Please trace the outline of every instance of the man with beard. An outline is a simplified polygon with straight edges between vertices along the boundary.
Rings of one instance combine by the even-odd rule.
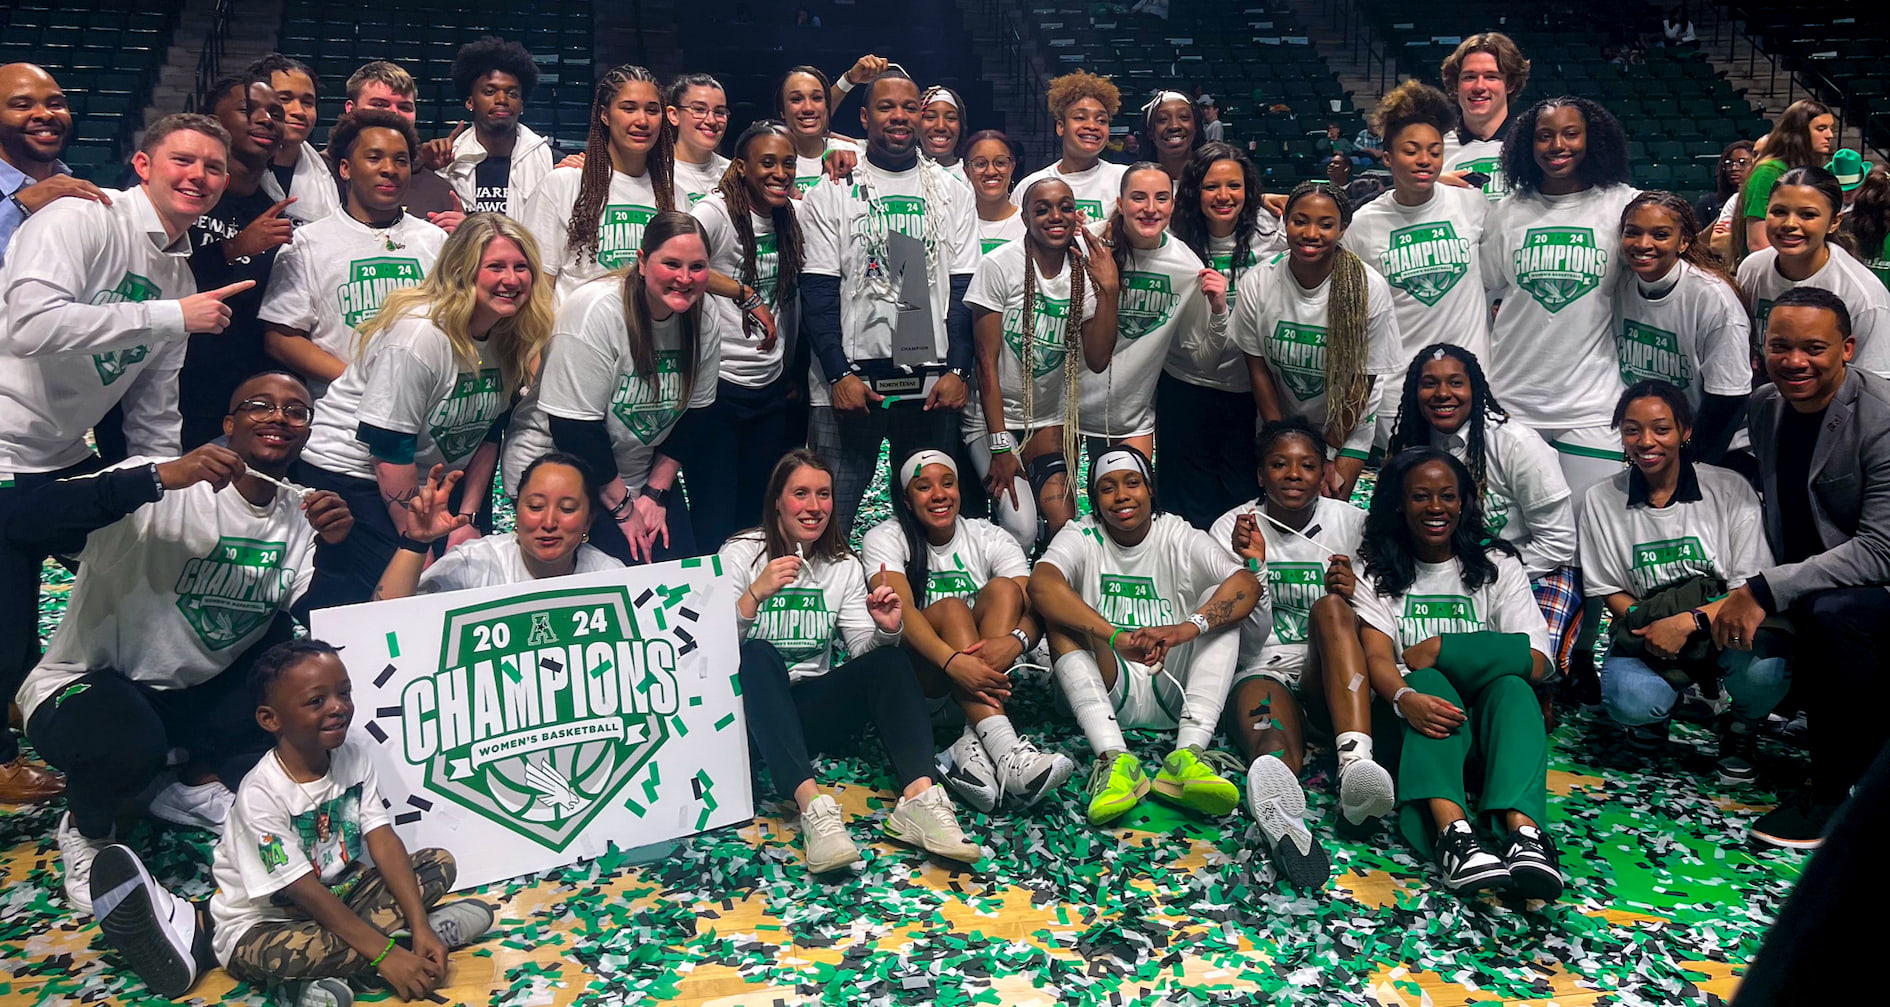
[[[466,212],[500,212],[519,219],[526,201],[556,162],[550,142],[521,123],[524,105],[537,83],[538,72],[530,54],[517,42],[489,36],[463,46],[456,57],[451,77],[473,119],[471,132],[462,121],[449,137],[430,141],[423,151],[420,166],[435,168],[452,186]]]
[[[72,117],[65,95],[51,75],[31,62],[0,65],[0,265],[4,263],[12,236],[26,218],[56,198],[73,195],[110,204],[109,197],[92,183],[73,177],[65,163],[59,159],[72,130]]]

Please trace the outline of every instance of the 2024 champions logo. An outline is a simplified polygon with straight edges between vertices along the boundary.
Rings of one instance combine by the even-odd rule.
[[[660,615],[641,618],[625,587],[600,587],[538,594],[454,610],[446,616],[438,671],[409,681],[401,693],[403,755],[410,764],[423,767],[428,789],[552,850],[562,850],[669,741],[671,717],[680,707],[676,668],[684,650]]]

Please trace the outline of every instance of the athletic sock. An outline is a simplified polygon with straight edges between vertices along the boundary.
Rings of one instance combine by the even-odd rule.
[[[1367,733],[1358,732],[1339,732],[1336,737],[1336,745],[1340,770],[1357,761],[1373,761],[1372,737]]]
[[[1057,658],[1053,661],[1053,673],[1092,749],[1097,754],[1128,749],[1112,704],[1093,655],[1079,649]]]
[[[994,761],[1015,747],[1019,740],[1016,731],[1006,715],[996,714],[985,718],[971,726],[976,736]]]

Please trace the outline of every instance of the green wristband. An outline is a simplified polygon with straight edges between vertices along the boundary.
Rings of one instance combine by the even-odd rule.
[[[1110,636],[1108,645],[1112,652],[1118,652],[1115,643],[1116,637],[1122,634],[1130,632],[1130,630],[1123,628],[1117,628]]]
[[[378,967],[396,945],[396,939],[393,937],[389,937],[387,945],[379,955],[369,963],[371,967]]]

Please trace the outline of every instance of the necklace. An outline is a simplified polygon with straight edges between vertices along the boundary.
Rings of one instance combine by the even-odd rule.
[[[306,789],[309,785],[297,779],[281,757],[279,749],[272,748],[271,753],[278,765],[289,779],[310,801],[312,805],[318,806],[322,803]],[[315,783],[326,777],[326,772]]]
[[[397,220],[386,229],[376,229],[375,234],[387,251],[395,251],[405,248],[404,243],[396,242],[390,234],[393,227],[399,225]]]

